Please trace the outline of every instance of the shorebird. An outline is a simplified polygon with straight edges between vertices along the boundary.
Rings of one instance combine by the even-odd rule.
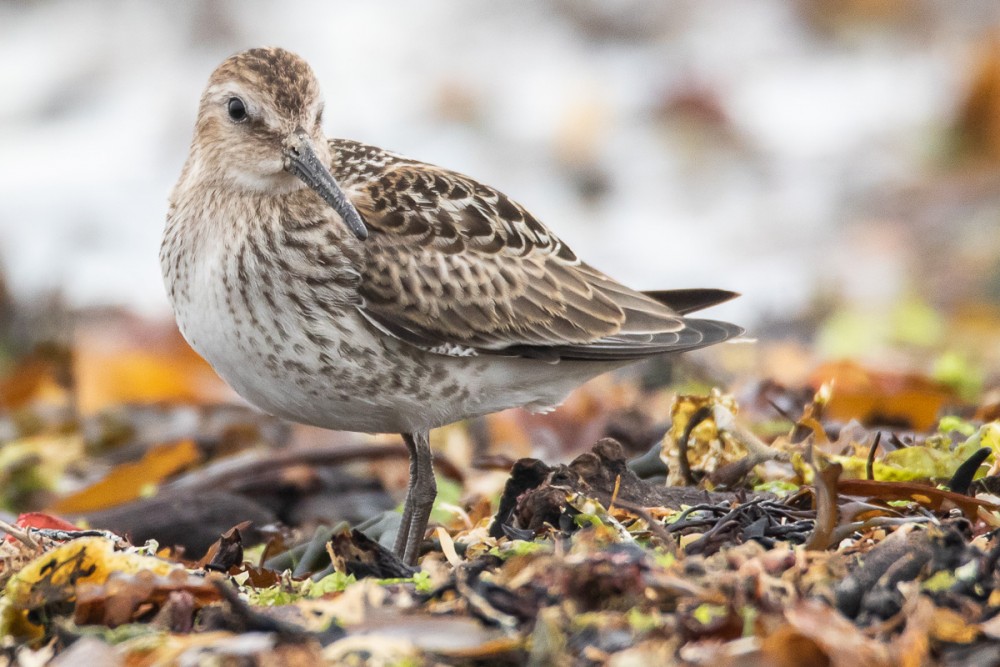
[[[556,235],[507,195],[464,175],[351,140],[326,138],[322,128],[323,103],[313,71],[303,59],[283,49],[246,50],[227,59],[214,71],[202,96],[189,155],[171,197],[160,258],[166,288],[183,336],[241,396],[264,411],[295,421],[335,430],[402,434],[410,454],[410,479],[394,550],[408,563],[415,563],[436,493],[428,431],[435,427],[517,406],[544,412],[560,404],[576,386],[595,376],[651,356],[693,350],[741,335],[738,325],[683,316],[735,296],[731,291],[706,289],[642,292],[626,287],[580,260]]]

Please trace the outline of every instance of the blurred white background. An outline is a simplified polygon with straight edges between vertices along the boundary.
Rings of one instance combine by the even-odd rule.
[[[591,263],[639,288],[714,286],[740,290],[745,297],[712,313],[749,324],[765,315],[794,315],[818,290],[871,300],[891,300],[910,287],[914,256],[897,247],[918,232],[874,232],[884,195],[916,189],[934,178],[945,138],[967,89],[977,46],[1000,21],[996,0],[956,3],[913,2],[699,1],[563,0],[559,2],[462,0],[135,2],[120,0],[0,1],[0,261],[12,290],[22,297],[59,289],[73,306],[120,304],[154,316],[168,313],[156,258],[168,195],[185,157],[200,93],[213,67],[236,50],[259,45],[281,45],[310,60],[327,94],[327,133],[365,141],[473,175],[517,198]],[[995,213],[985,228],[1000,229]]]

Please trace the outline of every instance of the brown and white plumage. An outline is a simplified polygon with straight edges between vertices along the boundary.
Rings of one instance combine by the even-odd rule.
[[[704,347],[741,334],[741,328],[722,322],[687,318],[683,315],[735,296],[722,290],[684,290],[642,293],[621,285],[585,263],[525,209],[505,195],[466,176],[349,140],[326,140],[321,129],[322,100],[312,71],[302,59],[282,49],[254,49],[229,58],[213,73],[202,99],[190,154],[172,196],[161,253],[164,281],[184,336],[240,394],[264,410],[297,421],[334,429],[403,433],[412,453],[411,480],[396,549],[410,562],[415,559],[435,491],[427,433],[433,427],[519,405],[542,411],[560,403],[571,389],[593,376],[649,356]]]
[[[628,360],[667,352],[689,350],[717,343],[741,332],[737,327],[716,321],[686,320],[662,301],[622,285],[578,259],[571,249],[520,205],[496,190],[460,174],[347,140],[331,140],[333,174],[372,232],[364,246],[366,262],[358,292],[364,297],[363,314],[380,329],[422,349],[459,354],[504,354],[552,359]]]

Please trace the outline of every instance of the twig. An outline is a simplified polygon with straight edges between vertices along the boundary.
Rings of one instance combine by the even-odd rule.
[[[619,498],[617,502],[619,507],[637,516],[646,522],[651,533],[657,537],[666,545],[669,552],[676,554],[678,549],[678,545],[673,535],[658,521],[651,516],[645,508],[637,504]]]
[[[620,474],[616,476],[615,483],[614,487],[608,508],[609,513],[614,506],[617,499],[620,490],[621,476]]]
[[[712,413],[711,406],[705,405],[694,412],[689,419],[678,442],[678,460],[680,473],[685,485],[694,487],[697,483],[693,476],[688,458],[688,441],[693,430],[702,422],[709,418]]]
[[[284,638],[296,639],[312,635],[308,630],[292,623],[258,612],[240,598],[238,590],[222,577],[213,576],[209,579],[229,607],[235,617],[240,620],[245,627],[245,631],[272,632]]]
[[[193,493],[222,488],[237,491],[259,477],[273,475],[275,469],[292,465],[323,466],[337,466],[349,464],[357,460],[374,461],[389,459],[407,460],[409,453],[403,445],[390,445],[351,443],[312,446],[308,448],[296,448],[278,452],[269,452],[265,455],[253,452],[223,460],[180,477],[161,487],[161,492],[176,490]],[[461,481],[464,474],[455,464],[443,456],[435,456],[434,468],[448,478]]]
[[[746,448],[750,454],[761,461],[781,459],[786,456],[784,453],[771,447],[758,438],[753,432],[739,423],[731,411],[722,405],[715,405],[713,411],[713,419],[719,431],[731,437]]]
[[[39,549],[39,544],[31,535],[29,530],[21,528],[0,519],[0,530],[8,534],[32,549]]]
[[[880,442],[881,436],[881,431],[877,431],[872,444],[869,450],[866,462],[866,479],[874,481],[873,467],[875,454]]]

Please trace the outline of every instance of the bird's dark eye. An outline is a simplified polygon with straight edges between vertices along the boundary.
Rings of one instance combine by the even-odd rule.
[[[229,116],[233,121],[238,123],[245,121],[248,117],[247,109],[243,101],[237,97],[233,97],[228,100],[227,107]]]

